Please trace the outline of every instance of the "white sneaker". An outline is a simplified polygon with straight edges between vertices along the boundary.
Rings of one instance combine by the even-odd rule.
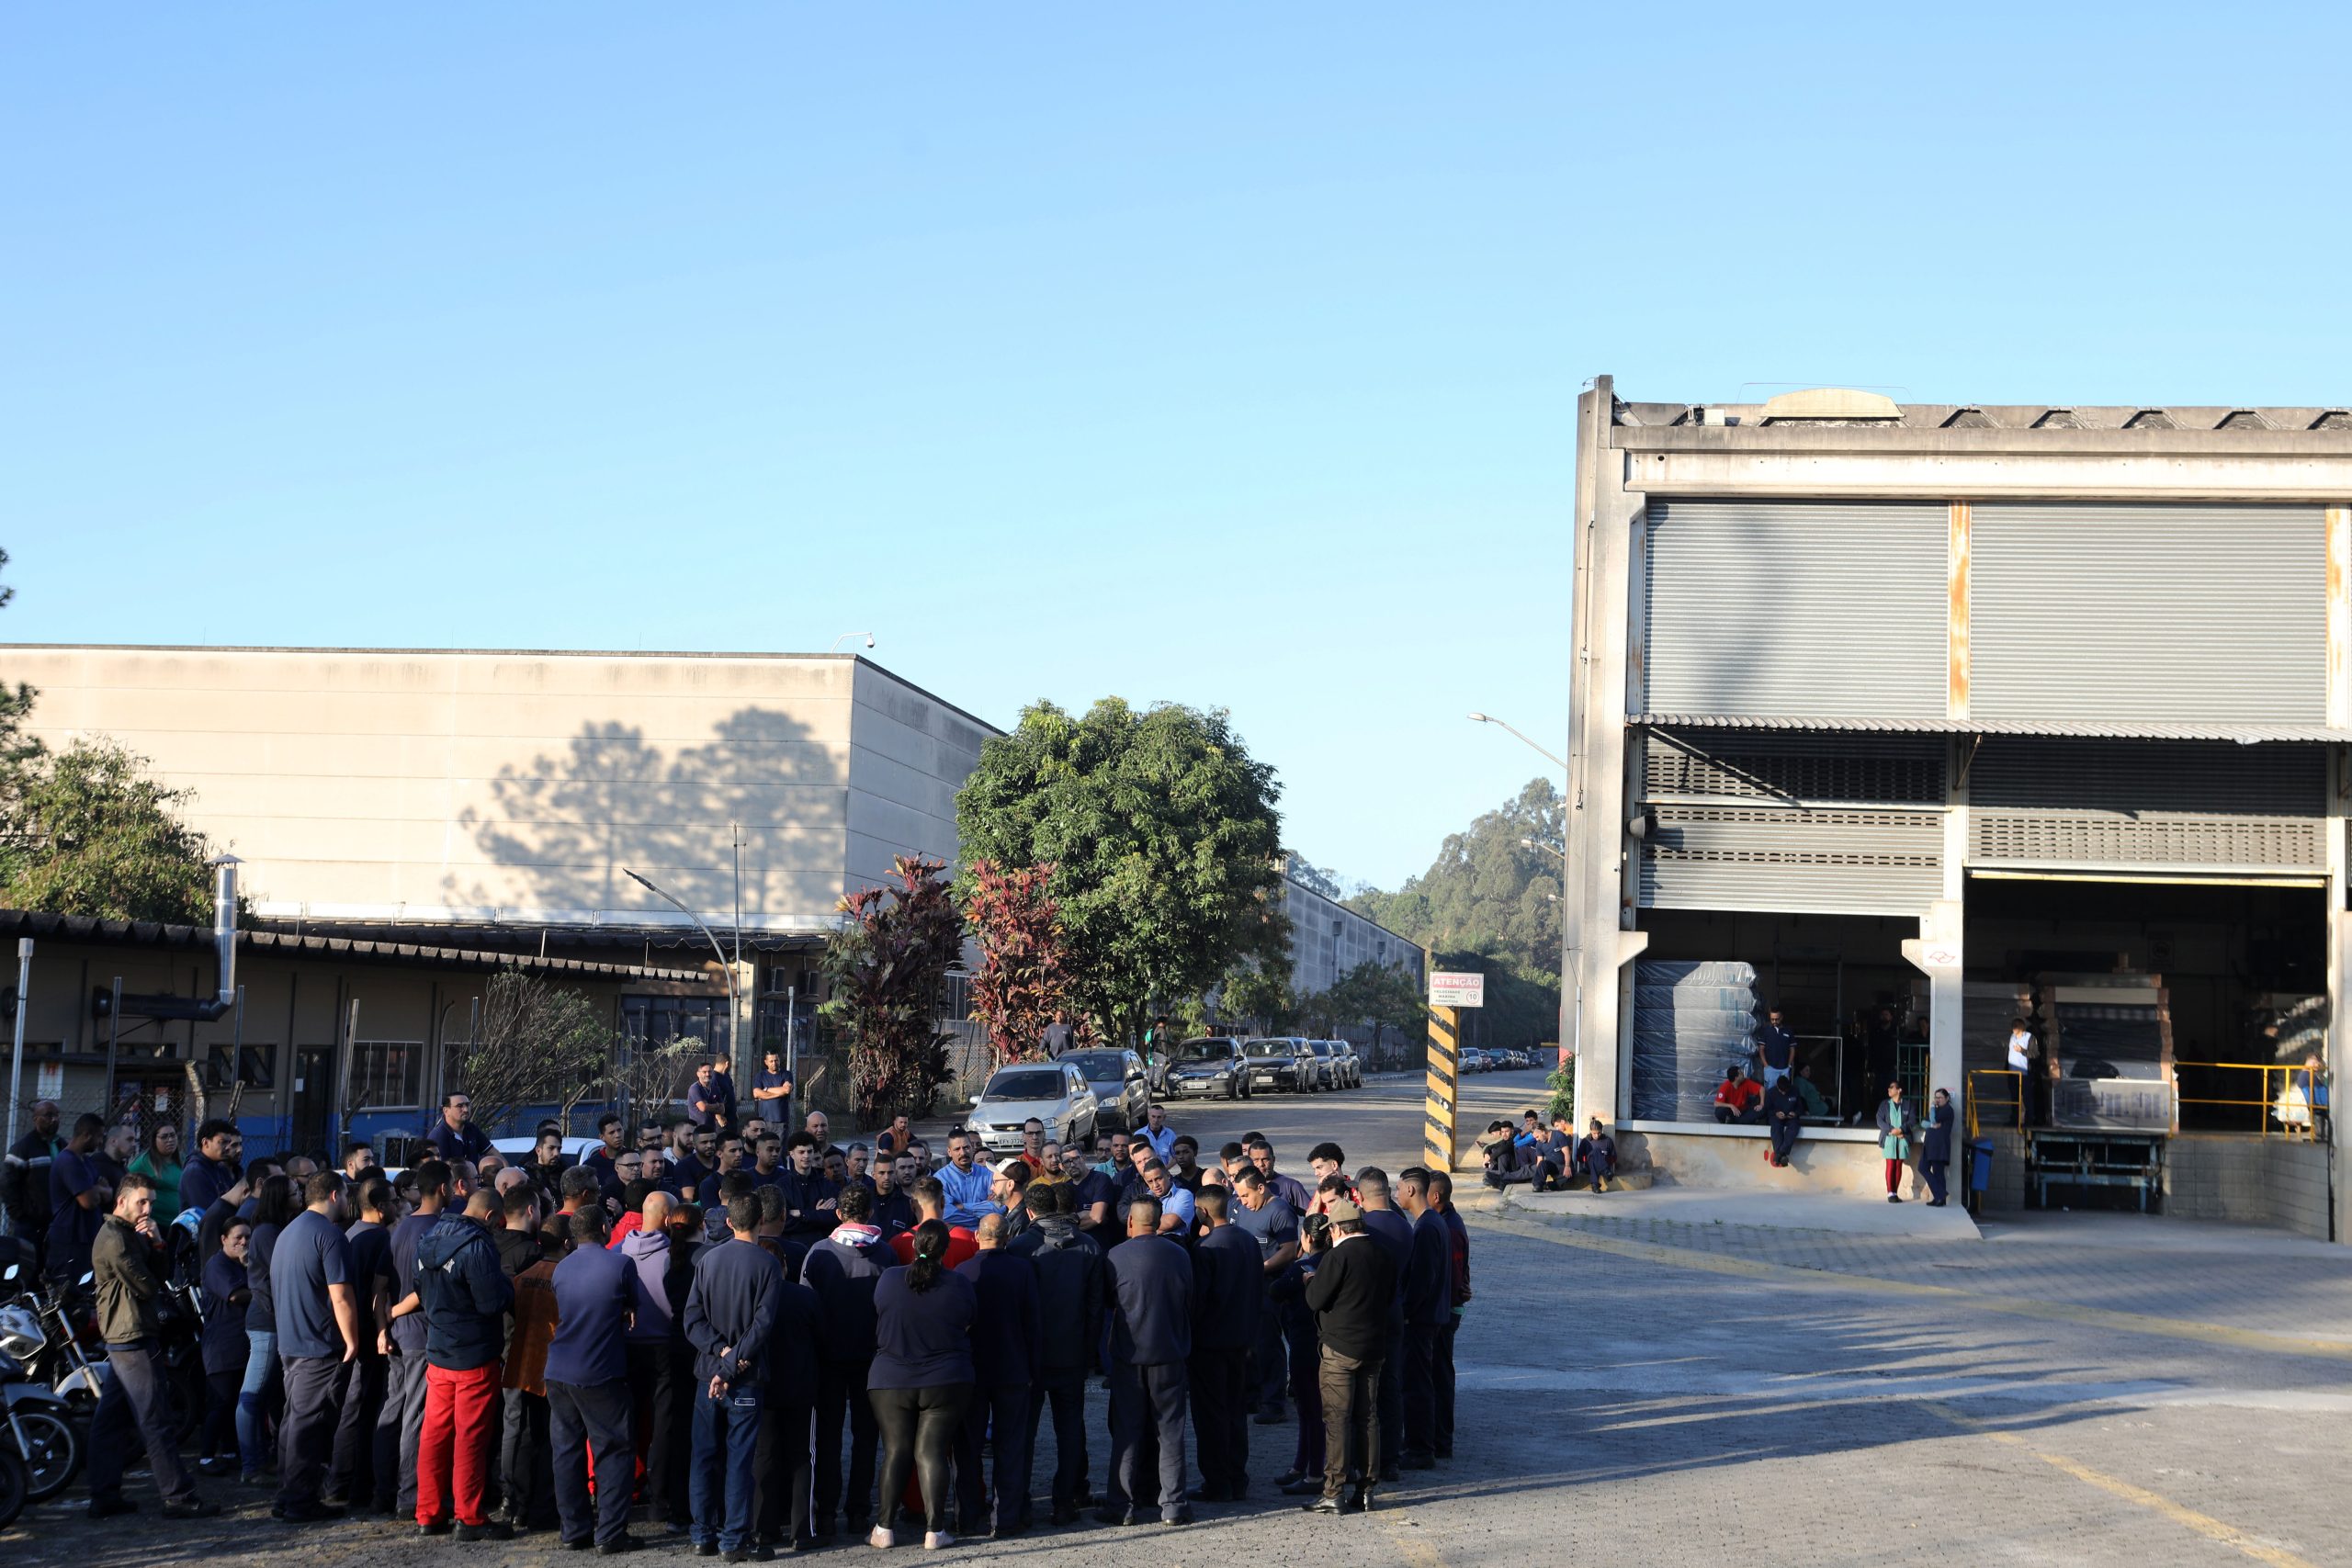
[[[886,1525],[876,1525],[868,1532],[867,1542],[871,1548],[889,1550],[896,1545],[894,1529]]]
[[[925,1549],[932,1550],[947,1548],[956,1545],[954,1535],[945,1531],[932,1531],[926,1533],[924,1541]]]

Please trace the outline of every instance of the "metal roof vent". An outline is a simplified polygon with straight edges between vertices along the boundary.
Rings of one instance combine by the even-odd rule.
[[[2034,422],[2032,429],[2062,429],[2070,430],[2081,428],[2071,409],[2051,409]]]
[[[1979,408],[1967,407],[1959,409],[1944,421],[1941,428],[1993,428],[1996,423]]]
[[[2125,429],[2173,430],[2179,428],[2167,412],[2161,409],[2143,409],[2134,413],[2121,427]]]
[[[2352,411],[2339,410],[2329,410],[2321,414],[2309,428],[2312,430],[2336,430],[2352,429]]]
[[[2276,429],[2274,425],[2257,411],[2247,409],[2231,411],[2217,425],[2215,429]]]
[[[1781,393],[1768,400],[1762,411],[1762,423],[1767,425],[1781,423],[1871,423],[1900,422],[1902,408],[1883,394],[1847,389],[1821,388]]]

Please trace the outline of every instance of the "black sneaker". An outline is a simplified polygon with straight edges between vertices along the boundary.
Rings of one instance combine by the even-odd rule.
[[[87,1517],[94,1520],[139,1513],[138,1505],[130,1499],[119,1495],[103,1497],[93,1496],[87,1506]]]
[[[642,1549],[644,1543],[637,1538],[624,1534],[612,1540],[598,1543],[596,1549],[598,1553],[604,1555],[618,1555],[632,1552]]]
[[[183,1503],[165,1503],[160,1510],[163,1517],[176,1520],[209,1518],[220,1517],[221,1509],[219,1504],[198,1499]]]
[[[573,1551],[587,1551],[593,1549],[595,1543],[593,1537],[567,1538],[560,1540],[560,1543],[563,1550]]]
[[[451,1520],[443,1519],[431,1522],[420,1522],[417,1527],[417,1534],[425,1537],[450,1535],[455,1528]]]
[[[514,1531],[504,1520],[492,1519],[481,1525],[458,1524],[455,1529],[455,1539],[459,1542],[501,1541],[511,1540]]]

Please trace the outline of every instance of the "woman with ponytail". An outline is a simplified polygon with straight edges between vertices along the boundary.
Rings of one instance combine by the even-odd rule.
[[[881,1517],[869,1536],[869,1545],[885,1549],[896,1543],[889,1521],[911,1469],[918,1479],[926,1517],[926,1548],[954,1545],[947,1517],[952,1491],[949,1456],[972,1395],[976,1378],[970,1336],[977,1314],[977,1296],[970,1280],[944,1267],[951,1238],[947,1225],[934,1217],[922,1223],[912,1235],[913,1261],[885,1271],[874,1292],[876,1348],[868,1379],[868,1395],[886,1446],[879,1489]]]

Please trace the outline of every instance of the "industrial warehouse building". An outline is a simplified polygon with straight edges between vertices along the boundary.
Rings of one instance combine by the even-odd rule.
[[[324,1108],[356,1104],[361,1127],[420,1124],[469,1026],[471,999],[503,957],[527,959],[610,1001],[619,1028],[639,1041],[696,1036],[718,1051],[731,1043],[726,974],[692,922],[628,876],[636,871],[676,897],[743,953],[736,977],[746,1020],[761,1039],[784,1037],[788,996],[805,1040],[817,953],[844,892],[885,881],[898,854],[956,859],[954,797],[995,728],[863,659],[849,655],[717,655],[487,651],[11,646],[4,668],[39,691],[30,730],[52,747],[103,735],[146,757],[162,783],[188,791],[187,820],[237,856],[253,918],[277,945],[258,949],[243,1023],[242,1117],[266,1141],[320,1125]],[[210,934],[79,928],[66,971],[41,942],[30,1055],[63,1069],[70,1099],[94,1104],[108,1039],[90,1021],[89,995],[125,971],[128,988],[210,992],[209,953],[166,955]],[[142,1057],[137,1072],[166,1083],[190,1053],[227,1088],[231,1020],[121,1030]],[[339,1054],[353,998],[361,1003],[349,1054]]]
[[[2340,1060],[2352,756],[2352,413],[2333,409],[1922,407],[1864,393],[1814,390],[1736,407],[1622,401],[1605,377],[1579,403],[1567,975],[1583,1111],[1619,1124],[1633,1155],[1674,1180],[1878,1190],[1870,1118],[1887,1077],[1962,1098],[1997,1152],[1992,1201],[2119,1201],[2333,1235],[2339,1179],[2306,1057]],[[1780,1006],[1825,1105],[1788,1170],[1759,1159],[1760,1128],[1718,1124],[1711,1096],[1768,1007]],[[2025,1073],[2007,1075],[2011,1020],[2026,1017],[2033,1043]]]

